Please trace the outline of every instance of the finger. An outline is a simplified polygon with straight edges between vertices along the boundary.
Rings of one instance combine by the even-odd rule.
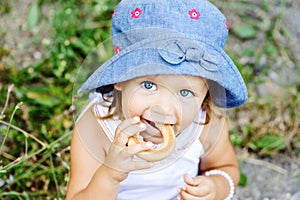
[[[186,184],[184,188],[186,192],[192,195],[199,196],[204,196],[209,194],[210,190],[210,182],[207,178],[202,176],[198,176],[193,178],[188,174],[185,174],[184,176],[184,180]]]
[[[132,136],[133,135],[146,129],[146,125],[140,122],[140,118],[138,117],[133,117],[135,118],[128,119],[123,121],[117,128],[114,140],[114,143],[117,145],[124,146],[126,145],[128,141],[128,137]]]
[[[132,161],[129,166],[130,166],[129,171],[134,171],[138,170],[147,169],[152,167],[152,163],[151,162],[143,161]]]
[[[134,116],[136,117],[129,118],[122,121],[118,127],[118,128],[120,131],[124,130],[129,126],[133,124],[138,124],[140,122],[140,118],[138,116]]]
[[[127,149],[128,153],[133,154],[137,154],[139,152],[151,149],[153,149],[154,144],[151,142],[146,142],[144,143],[145,142],[138,144],[133,144],[128,146]]]
[[[195,196],[199,197],[203,197],[209,195],[210,193],[210,189],[208,185],[191,186],[187,185],[186,186],[184,191],[189,194]]]
[[[196,184],[193,179],[190,175],[186,173],[185,175],[184,173],[184,177],[183,177],[186,184],[189,185],[193,185],[191,186],[195,185],[196,185]]]
[[[134,124],[130,125],[124,129],[119,129],[118,127],[115,135],[114,142],[116,145],[125,146],[127,144],[128,140],[129,137],[138,133],[146,129],[146,125],[142,123],[138,124]]]
[[[129,152],[128,147],[126,147],[119,153],[119,157],[121,157],[123,161],[122,163],[122,167],[127,171],[132,171],[149,168],[152,166],[152,163],[150,162],[138,159],[137,160],[134,156],[134,153]],[[137,146],[136,148],[137,150],[135,151],[138,151],[138,146],[143,146],[141,145],[135,145]],[[140,148],[143,149],[143,147]]]
[[[205,199],[201,197],[197,197],[190,194],[184,189],[187,189],[183,186],[180,190],[180,199],[185,200],[203,200]]]
[[[163,143],[164,141],[163,137],[154,135],[151,135],[146,132],[141,132],[140,136],[142,136],[146,141],[149,140],[147,141],[151,140],[152,143],[159,144]]]
[[[179,195],[180,194],[179,198],[183,200],[210,200],[215,199],[211,197],[213,196],[209,194],[203,195],[199,196],[201,195],[195,195],[191,194],[188,192],[186,187],[184,186],[178,190],[180,191]]]
[[[135,170],[148,168],[152,166],[151,165],[150,163],[146,161],[135,160],[134,158],[134,154],[128,152],[128,151],[127,147],[123,147],[113,144],[109,147],[108,155],[105,160],[104,164],[109,167],[115,170],[123,172],[127,172]]]
[[[117,128],[116,133],[117,134],[121,133],[120,132],[124,133],[129,137],[133,135],[146,129],[146,125],[142,122],[141,122],[139,117],[137,116],[129,119],[124,120]]]

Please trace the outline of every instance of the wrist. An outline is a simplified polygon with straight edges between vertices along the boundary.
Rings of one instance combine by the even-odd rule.
[[[234,194],[235,189],[233,180],[230,176],[230,175],[225,172],[221,170],[212,170],[205,172],[205,176],[209,177],[212,176],[216,176],[220,177],[224,180],[226,180],[226,184],[228,185],[229,191],[227,189],[227,196],[225,196],[224,200],[228,200],[232,199],[232,198]],[[224,182],[225,181],[221,182],[224,183]],[[223,186],[222,188],[224,188]]]
[[[104,174],[106,174],[107,178],[108,179],[110,180],[112,184],[119,185],[120,183],[121,182],[127,178],[128,174],[127,172],[123,172],[123,171],[116,170],[104,164],[101,167],[103,171]]]

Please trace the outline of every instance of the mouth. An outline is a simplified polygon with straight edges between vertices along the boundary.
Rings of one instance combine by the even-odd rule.
[[[148,120],[144,118],[141,119],[141,120],[146,126],[146,130],[140,133],[140,134],[143,138],[144,141],[150,141],[154,143],[158,144],[163,142],[163,138],[162,134],[160,130],[161,130],[162,126],[167,125],[165,124]],[[171,124],[172,128],[173,128],[174,125]]]
[[[145,119],[140,120],[146,125],[146,130],[150,135],[155,136],[161,136],[161,134],[159,128],[157,127],[155,122]]]
[[[151,142],[152,144],[150,148],[150,149],[136,153],[139,158],[152,162],[162,160],[168,157],[175,149],[175,139],[176,139],[174,131],[171,125],[169,124],[165,124],[154,122],[153,122],[149,120],[142,119],[142,122],[146,124],[147,127],[146,130],[139,133],[133,136],[129,137],[128,141],[128,145],[139,144],[143,143],[144,142]]]

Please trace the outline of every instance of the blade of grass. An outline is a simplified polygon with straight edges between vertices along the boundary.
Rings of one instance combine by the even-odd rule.
[[[6,132],[3,139],[2,143],[0,147],[0,155],[2,151],[2,149],[9,134],[10,128],[12,126],[7,126]],[[16,112],[20,107],[23,103],[24,102],[19,102],[15,107],[10,118],[9,123],[10,124],[11,124],[13,119]]]

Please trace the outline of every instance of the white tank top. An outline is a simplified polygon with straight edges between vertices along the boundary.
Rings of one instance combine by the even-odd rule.
[[[204,155],[204,149],[199,139],[203,129],[203,125],[193,123],[178,136],[176,138],[176,143],[175,152],[169,157],[173,157],[168,161],[164,161],[169,164],[162,165],[158,161],[156,164],[157,170],[144,171],[141,173],[131,172],[125,180],[120,183],[118,198],[118,200],[169,200],[176,199],[178,195],[178,188],[184,184],[183,175],[187,173],[194,177],[197,175],[199,166],[200,157]],[[119,120],[102,120],[96,119],[101,126],[109,140],[113,142],[115,130],[120,122]],[[93,110],[95,115],[103,116],[107,112],[107,108],[100,105],[95,104],[91,102],[87,107],[88,108],[94,105]],[[205,122],[206,114],[204,110],[200,110],[196,122]],[[92,148],[87,144],[85,144],[86,140],[83,140],[83,144],[87,148],[89,152],[93,152]],[[97,141],[97,137],[96,139],[91,141]],[[88,135],[84,135],[83,138]]]
[[[203,129],[203,125],[193,123],[178,136],[176,140],[176,147],[177,155],[180,153],[175,159],[171,160],[170,164],[163,165],[160,168],[158,162],[158,170],[146,171],[141,173],[131,172],[125,180],[121,182],[118,196],[118,200],[167,200],[176,199],[178,195],[178,188],[184,184],[183,175],[187,173],[194,177],[198,174],[200,157],[205,154],[202,144],[198,141]],[[116,120],[98,120],[99,125],[100,124],[110,141],[112,141],[114,137],[114,132],[120,121]],[[94,113],[97,115],[102,116],[107,110],[101,106],[94,106]],[[202,123],[205,122],[206,114],[202,109],[199,113],[197,121]],[[183,141],[184,143],[179,143]]]
[[[118,196],[118,200],[172,200],[177,198],[178,194],[178,188],[184,185],[183,176],[186,173],[190,174],[193,178],[197,175],[198,171],[199,159],[204,153],[202,146],[198,140],[196,140],[184,155],[178,159],[172,164],[166,167],[154,172],[144,173],[129,173],[128,178],[121,182]]]

